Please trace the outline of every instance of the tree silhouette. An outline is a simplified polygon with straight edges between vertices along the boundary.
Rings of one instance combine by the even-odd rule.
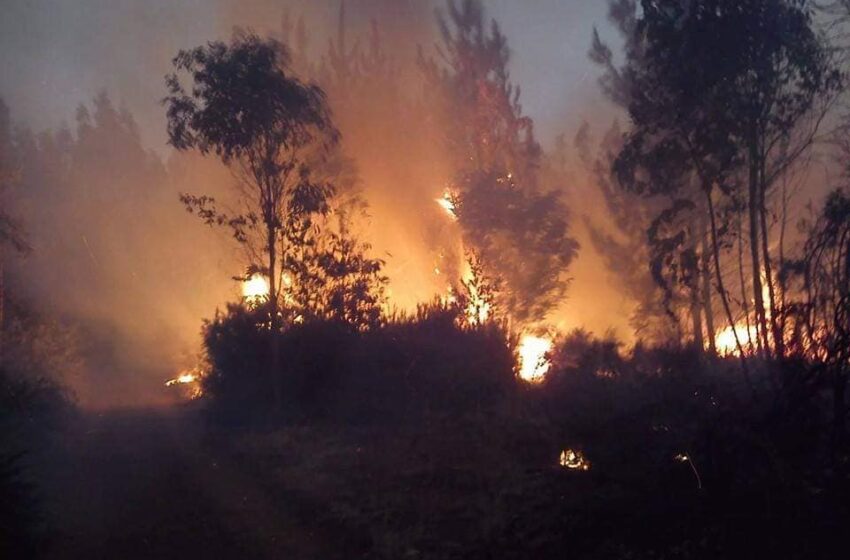
[[[509,51],[506,39],[495,20],[486,25],[482,4],[478,0],[448,1],[445,12],[439,12],[438,22],[442,39],[437,48],[437,58],[428,58],[421,51],[419,60],[429,91],[433,91],[434,108],[454,174],[450,183],[458,202],[457,215],[466,247],[476,253],[487,276],[502,279],[499,307],[511,318],[521,323],[540,321],[564,297],[568,283],[567,270],[578,253],[578,244],[569,234],[568,211],[559,192],[542,189],[539,179],[542,150],[535,139],[532,120],[523,114],[519,101],[520,91],[511,81],[508,69]]]
[[[18,173],[16,167],[10,128],[9,110],[4,101],[0,98],[0,363],[3,358],[6,318],[6,271],[5,266],[6,254],[8,249],[20,254],[28,252],[30,247],[22,228],[17,221],[7,212],[10,206],[8,190],[17,180]]]
[[[175,70],[189,74],[192,84],[187,91],[176,72],[166,77],[169,94],[164,101],[167,107],[169,143],[179,150],[198,149],[202,154],[215,153],[238,177],[237,195],[243,211],[230,213],[219,210],[212,197],[184,194],[180,196],[189,211],[197,213],[207,224],[229,227],[237,241],[250,248],[256,259],[249,267],[248,273],[262,272],[269,280],[268,304],[272,331],[278,331],[282,271],[279,257],[289,229],[301,227],[315,215],[326,215],[329,211],[328,199],[333,193],[333,185],[312,179],[308,157],[314,156],[316,143],[326,146],[335,142],[337,137],[322,90],[314,85],[306,84],[291,74],[289,53],[284,46],[273,40],[263,40],[255,35],[242,33],[235,36],[229,44],[217,42],[179,53],[174,60]],[[279,385],[274,381],[273,388],[280,403]],[[272,353],[272,370],[276,369],[276,352]]]
[[[749,224],[751,282],[760,346],[769,351],[773,339],[777,355],[783,353],[769,246],[768,197],[772,187],[810,147],[824,113],[816,110],[830,98],[838,82],[825,45],[813,29],[809,3],[803,0],[718,0],[643,2],[621,0],[612,4],[617,10],[632,14],[624,18],[630,38],[626,42],[626,65],[615,69],[609,50],[597,40],[596,58],[610,69],[604,85],[624,91],[633,125],[616,165],[621,182],[638,192],[680,193],[691,184],[697,187],[709,228],[716,286],[730,325],[735,323],[722,273],[721,254],[724,233],[728,228],[717,205],[745,187]],[[766,305],[762,293],[763,279],[769,293]],[[741,339],[736,341],[742,354]]]
[[[800,279],[800,299],[793,307],[797,321],[795,331],[798,335],[791,340],[799,346],[795,349],[805,357],[822,365],[831,379],[833,394],[833,432],[835,444],[841,444],[845,440],[847,416],[846,393],[847,381],[850,374],[850,194],[844,189],[837,189],[828,196],[821,211],[807,228],[807,236],[801,259],[787,263],[784,273]]]
[[[644,215],[643,242],[647,244],[646,259],[651,277],[661,291],[660,306],[676,333],[674,339],[682,340],[681,322],[690,315],[692,342],[700,349],[707,339],[710,352],[714,351],[714,313],[710,287],[706,228],[700,190],[687,172],[689,166],[679,153],[660,153],[653,155],[662,162],[649,162],[652,170],[660,170],[654,177],[644,172],[643,183],[634,181],[634,161],[624,161],[623,155],[635,146],[629,143],[637,138],[629,131],[621,135],[607,162],[597,162],[596,169],[597,182],[610,209],[628,199],[627,207],[617,215],[617,227],[622,229],[631,225],[631,231],[622,232],[628,236],[635,236],[635,220]],[[640,79],[650,70],[647,65],[653,61],[646,55],[647,43],[640,31],[637,4],[634,0],[617,0],[609,3],[609,19],[623,39],[626,64],[621,68],[615,64],[613,53],[595,30],[589,54],[592,61],[605,70],[599,81],[602,90],[610,100],[628,112],[637,103],[641,93]],[[626,189],[626,194],[614,194],[607,185],[608,180]],[[640,306],[650,313],[654,309],[650,299]]]
[[[654,220],[667,205],[667,201],[662,197],[646,197],[622,188],[612,172],[613,163],[623,144],[623,131],[616,120],[600,141],[595,155],[589,125],[584,123],[575,137],[575,146],[580,155],[581,162],[590,174],[595,186],[601,193],[610,219],[610,228],[603,224],[592,214],[584,217],[592,243],[605,261],[608,268],[617,280],[619,288],[630,296],[638,304],[630,319],[638,337],[649,342],[661,344],[680,338],[681,327],[679,316],[675,311],[665,304],[663,291],[653,277],[651,269],[650,245],[647,233]]]

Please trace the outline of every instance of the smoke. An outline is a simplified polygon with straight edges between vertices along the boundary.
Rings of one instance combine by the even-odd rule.
[[[340,0],[285,2],[266,0],[85,0],[73,3],[56,0],[9,0],[1,23],[0,90],[20,128],[48,133],[18,133],[26,174],[20,180],[20,209],[34,247],[33,254],[18,265],[11,289],[85,327],[89,346],[85,350],[92,373],[75,388],[85,402],[101,404],[150,402],[163,396],[162,382],[190,363],[198,349],[200,322],[239,293],[231,277],[242,272],[241,254],[223,232],[214,233],[185,213],[177,200],[177,192],[222,195],[231,183],[230,174],[214,161],[191,155],[177,155],[165,144],[164,79],[178,50],[229,37],[234,27],[249,28],[260,34],[288,39],[299,71],[326,86],[346,153],[356,165],[357,185],[369,206],[357,232],[373,246],[372,255],[385,259],[392,304],[405,310],[446,291],[450,269],[460,267],[455,227],[436,203],[452,177],[438,123],[428,121],[430,97],[416,63],[417,51],[438,57],[434,9],[445,3],[427,0],[347,0],[341,28]],[[516,2],[495,0],[485,3],[489,15],[499,20],[512,48],[512,77],[522,88],[523,109],[533,118],[546,151],[555,158],[554,137],[562,131],[570,138],[581,121],[609,122],[595,84],[595,71],[585,57],[592,23],[604,23],[605,3],[592,0]],[[607,272],[574,218],[575,233],[584,249],[572,267],[568,297],[550,320],[562,329],[584,326],[600,332],[613,325],[624,334],[630,301],[607,288]],[[564,191],[574,217],[594,210],[591,178],[566,154],[557,176],[547,181]],[[355,57],[366,74],[353,84],[339,82],[333,55]]]

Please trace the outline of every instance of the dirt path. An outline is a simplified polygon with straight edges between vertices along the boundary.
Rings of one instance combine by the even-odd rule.
[[[46,545],[46,557],[53,559],[78,558],[140,559],[197,558],[343,558],[341,551],[334,549],[332,536],[309,526],[309,520],[300,519],[286,510],[286,504],[273,502],[267,493],[240,468],[205,444],[199,422],[191,412],[177,409],[152,411],[118,412],[89,415],[70,430],[44,490],[50,530]]]

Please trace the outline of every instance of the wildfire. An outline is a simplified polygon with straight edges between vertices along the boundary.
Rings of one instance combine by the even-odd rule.
[[[165,386],[169,387],[174,385],[183,384],[187,384],[192,383],[198,380],[198,376],[193,373],[182,373],[177,377],[166,382]]]
[[[194,399],[201,397],[203,392],[199,382],[203,376],[203,371],[198,367],[180,372],[178,376],[165,382],[165,387],[174,387],[180,389],[180,394],[187,398]]]
[[[242,282],[242,288],[243,298],[247,300],[258,300],[268,296],[270,290],[268,281],[262,274],[254,274],[249,280]]]
[[[736,342],[736,335],[742,346],[746,349],[756,338],[756,331],[755,326],[751,325],[749,327],[745,324],[740,323],[735,325],[734,329],[731,327],[727,327],[720,331],[715,337],[715,345],[719,354],[724,356],[739,355],[739,351]]]
[[[522,379],[531,382],[539,382],[550,368],[551,364],[546,355],[552,348],[553,344],[550,339],[526,334],[521,337],[518,349],[519,374]],[[464,270],[462,274],[462,283],[466,290],[465,320],[471,325],[481,325],[491,319],[493,308],[486,289],[482,289],[482,278],[479,278],[472,260],[468,259],[464,263]],[[441,198],[435,199],[437,203],[453,220],[457,220],[456,207],[457,196],[449,190],[445,190]],[[454,303],[458,301],[458,296],[450,286],[447,295],[443,299],[444,303]],[[441,270],[437,267],[434,274],[441,275]]]
[[[442,197],[435,200],[440,207],[444,209],[447,214],[454,220],[457,220],[455,197],[451,192],[447,190],[444,193]]]
[[[473,325],[479,325],[484,323],[489,319],[491,310],[491,303],[480,292],[476,277],[473,271],[469,269],[466,274],[464,280],[467,290],[468,303],[465,310],[468,322]]]
[[[568,469],[586,471],[590,469],[591,464],[580,450],[566,449],[561,452],[559,459],[559,464],[560,466]]]
[[[734,328],[728,326],[715,335],[715,345],[719,354],[726,356],[737,356],[741,354],[736,343],[736,336],[745,352],[758,342],[758,334],[755,317],[750,317],[749,327],[747,321],[743,320],[735,324]],[[762,273],[762,297],[765,302],[770,302],[770,294],[766,276]],[[769,306],[766,310],[766,317],[769,321],[771,317]],[[768,337],[772,339],[772,334],[768,332]]]
[[[518,350],[520,367],[519,374],[522,379],[531,382],[537,382],[541,380],[548,371],[551,365],[550,361],[547,358],[547,354],[552,348],[553,344],[550,339],[529,335],[525,335],[521,338]]]

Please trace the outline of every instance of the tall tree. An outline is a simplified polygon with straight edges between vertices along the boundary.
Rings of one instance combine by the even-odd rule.
[[[801,280],[800,299],[794,307],[798,321],[796,342],[801,346],[797,349],[807,358],[823,366],[832,383],[833,397],[833,432],[835,445],[842,444],[846,436],[847,413],[846,395],[848,379],[850,375],[850,193],[845,189],[837,189],[828,196],[822,210],[812,223],[807,224],[807,237],[801,258],[788,263],[786,272],[796,276]]]
[[[680,321],[690,314],[692,343],[701,348],[707,339],[710,351],[714,351],[714,313],[711,290],[706,290],[710,268],[707,264],[708,253],[705,249],[707,233],[702,215],[701,192],[687,172],[688,163],[679,158],[663,161],[669,168],[651,181],[639,185],[630,181],[623,182],[619,174],[623,172],[622,156],[629,147],[629,135],[623,135],[604,168],[597,163],[596,180],[610,210],[616,212],[616,204],[624,204],[628,200],[627,207],[616,216],[618,228],[632,227],[622,233],[637,239],[631,242],[646,245],[646,250],[633,253],[631,259],[643,253],[650,276],[661,291],[661,306],[671,324],[677,327],[677,338],[681,339]],[[604,71],[600,79],[601,89],[614,104],[628,112],[642,94],[637,81],[645,70],[647,42],[640,32],[636,0],[616,0],[610,2],[608,18],[623,40],[626,63],[621,69],[615,62],[614,55],[595,30],[589,54],[591,60],[602,67]],[[608,186],[609,177],[611,182],[624,186],[626,193],[614,193]],[[636,221],[643,217],[643,232],[634,231],[640,226]],[[653,308],[644,306],[643,312],[651,312]],[[628,214],[628,219],[623,219],[623,212]]]
[[[10,249],[16,252],[21,253],[28,251],[29,246],[20,226],[9,213],[8,190],[15,181],[17,175],[11,135],[9,110],[4,101],[0,98],[0,361],[2,361],[5,326],[5,313],[6,297],[5,266],[6,252]]]
[[[769,237],[768,202],[772,187],[811,146],[823,114],[820,110],[839,83],[826,46],[813,28],[810,4],[804,0],[667,0],[634,2],[619,0],[615,5],[633,10],[625,66],[613,76],[628,83],[628,110],[634,124],[617,165],[621,181],[635,189],[679,189],[693,181],[701,192],[710,234],[716,287],[731,326],[735,323],[721,269],[722,238],[727,228],[716,205],[740,189],[745,189],[748,212],[752,295],[761,346],[782,353],[782,334],[779,327]],[[764,299],[761,286],[765,286],[770,295]],[[737,341],[739,352],[743,353],[741,341]]]
[[[589,125],[585,123],[576,135],[575,144],[582,163],[590,175],[590,179],[601,194],[610,223],[605,223],[598,213],[592,213],[585,218],[591,241],[604,260],[610,272],[616,279],[621,290],[637,303],[631,318],[631,324],[640,339],[658,344],[679,340],[681,336],[681,320],[677,309],[671,308],[672,298],[659,283],[656,274],[665,272],[659,268],[653,273],[648,232],[654,220],[669,204],[664,197],[642,196],[620,187],[611,169],[623,143],[623,131],[616,120],[600,142],[598,148],[592,145]],[[669,285],[663,273],[662,284]]]
[[[167,107],[169,142],[179,150],[196,149],[205,154],[214,152],[239,178],[236,195],[242,211],[230,213],[219,210],[211,197],[183,194],[181,198],[189,210],[195,212],[208,223],[230,227],[235,238],[255,255],[248,272],[262,272],[269,280],[268,303],[272,333],[279,329],[281,269],[279,258],[288,228],[301,227],[312,215],[328,213],[328,199],[333,191],[332,185],[313,180],[308,158],[315,157],[316,144],[328,146],[336,141],[336,134],[322,90],[293,76],[289,69],[290,58],[286,48],[275,40],[263,40],[253,34],[237,34],[229,44],[217,42],[179,53],[174,60],[176,71],[190,74],[191,88],[185,89],[176,72],[166,78],[169,94],[164,101]],[[276,373],[277,346],[272,335],[272,385],[277,405],[282,401]]]
[[[500,307],[513,319],[521,323],[540,321],[564,296],[568,283],[567,270],[578,252],[578,243],[569,235],[568,211],[559,192],[542,188],[539,179],[541,149],[535,138],[532,119],[522,113],[519,88],[512,83],[508,69],[510,54],[505,37],[495,21],[486,22],[483,8],[479,0],[447,1],[446,10],[437,13],[442,40],[433,59],[420,53],[420,62],[435,109],[453,174],[450,182],[456,202],[456,213],[467,249],[475,252],[486,276],[503,279]]]

